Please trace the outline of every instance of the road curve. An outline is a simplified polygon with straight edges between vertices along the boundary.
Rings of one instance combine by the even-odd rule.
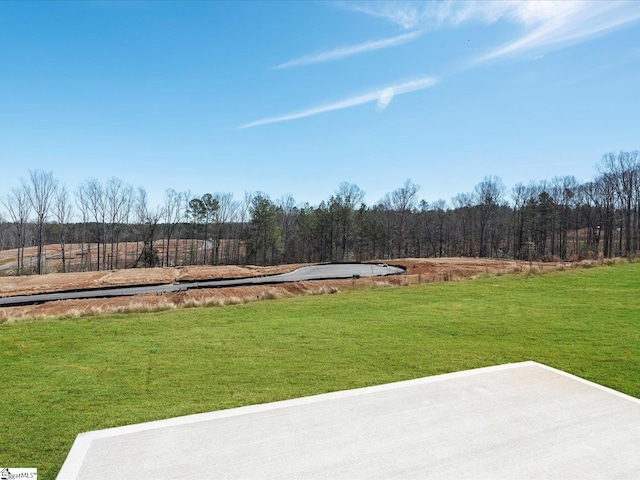
[[[395,275],[404,273],[404,269],[383,264],[326,264],[304,267],[289,273],[261,277],[209,280],[168,284],[81,290],[6,297],[0,298],[0,307],[18,306],[29,305],[61,300],[101,298],[127,296],[146,294],[159,294],[184,291],[189,289],[208,288],[220,288],[236,286],[243,286],[286,283],[300,281],[338,279]]]

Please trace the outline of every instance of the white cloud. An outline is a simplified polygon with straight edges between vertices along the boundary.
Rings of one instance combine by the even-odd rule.
[[[425,29],[434,30],[442,28],[455,27],[470,20],[477,20],[487,23],[491,23],[501,16],[504,10],[511,9],[514,2],[495,1],[489,2],[461,1],[383,1],[356,1],[354,2],[343,2],[337,5],[350,10],[386,20],[407,30],[414,29]]]
[[[380,92],[376,106],[379,111],[386,109],[386,108],[395,96],[395,91],[393,87],[388,87]]]
[[[278,65],[273,69],[283,69],[336,60],[359,54],[405,44],[422,36],[426,31],[447,28],[456,28],[466,23],[492,24],[502,19],[530,28],[538,26],[538,31],[532,32],[531,37],[521,39],[525,43],[535,44],[535,39],[564,18],[569,20],[588,9],[590,4],[582,1],[559,2],[550,0],[518,1],[454,1],[407,2],[400,1],[382,2],[356,2],[338,3],[342,7],[378,18],[382,18],[406,29],[415,30],[394,37],[347,46],[316,54],[303,56]],[[500,55],[502,50],[518,49],[520,43],[514,42],[512,46],[498,49],[481,60]],[[610,4],[594,5],[590,10],[600,10]]]
[[[577,0],[571,1],[561,1],[540,0],[536,1],[530,1],[510,2],[510,9],[505,12],[505,16],[515,22],[528,26],[535,25],[556,18],[560,16],[569,14],[573,11],[578,11],[584,8],[586,5],[584,1]]]
[[[406,33],[398,36],[385,39],[366,42],[351,46],[342,47],[318,54],[305,56],[285,62],[273,68],[277,69],[282,69],[330,61],[339,59],[362,53],[392,47],[406,43],[419,37],[424,33],[421,31],[415,31],[410,33]]]
[[[479,56],[461,69],[464,70],[493,59],[526,54],[534,58],[550,50],[561,48],[587,40],[640,19],[640,2],[624,1],[591,2],[587,1],[546,1],[542,0],[512,1],[447,1],[434,2],[341,2],[339,6],[378,18],[382,18],[412,32],[381,40],[362,43],[288,61],[274,68],[286,68],[333,60],[374,50],[391,47],[414,40],[428,31],[445,28],[457,28],[464,24],[478,24],[491,25],[499,21],[519,25],[524,31],[519,38]],[[431,76],[383,88],[336,102],[285,115],[263,119],[242,125],[241,129],[302,118],[376,101],[377,110],[384,110],[395,96],[433,86],[439,81]]]
[[[550,19],[566,11],[584,8],[585,2],[577,1],[528,0],[524,1],[506,0],[482,1],[443,0],[437,1],[428,0],[423,2],[413,1],[367,1],[345,2],[337,4],[344,8],[378,18],[384,19],[405,29],[424,29],[435,30],[445,28],[454,28],[466,23],[472,23],[491,24],[503,19],[525,25],[529,25]]]
[[[420,21],[419,3],[414,3],[391,1],[384,2],[372,1],[358,1],[356,2],[341,2],[336,4],[342,7],[354,11],[364,13],[371,16],[379,18],[383,18],[408,30],[416,27]]]
[[[404,28],[431,30],[458,28],[464,24],[479,24],[490,25],[502,21],[521,26],[524,32],[520,37],[477,58],[473,64],[505,56],[518,54],[537,49],[547,50],[565,47],[591,38],[640,19],[640,1],[555,1],[549,0],[503,1],[444,1],[410,2],[397,1],[389,2],[357,2],[340,4],[345,8],[389,21]]]
[[[243,129],[269,124],[298,119],[332,111],[353,107],[372,102],[378,102],[378,109],[382,105],[387,106],[393,97],[407,93],[431,87],[438,82],[438,78],[428,77],[422,77],[417,79],[377,89],[368,93],[351,97],[332,103],[315,107],[299,112],[264,119],[248,123],[238,128]]]
[[[522,21],[536,19],[536,26],[529,30],[523,36],[512,42],[495,49],[477,58],[474,63],[479,63],[505,56],[518,54],[528,51],[562,48],[591,38],[640,19],[640,3],[618,2],[583,3],[579,2],[567,2],[570,8],[565,8],[559,15],[551,15],[552,8],[545,10],[543,16],[533,8],[527,10],[523,8],[518,13]]]

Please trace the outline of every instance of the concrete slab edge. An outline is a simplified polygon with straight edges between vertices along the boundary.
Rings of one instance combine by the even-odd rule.
[[[160,420],[81,433],[77,436],[63,465],[56,480],[72,480],[77,478],[84,460],[93,440],[97,439],[134,433],[161,428],[186,425],[206,421],[314,403],[380,392],[443,381],[521,367],[535,365],[633,402],[640,404],[640,399],[627,395],[623,393],[540,363],[533,361],[520,362],[484,367],[379,385],[359,388],[273,402],[189,415]]]
[[[538,366],[549,370],[582,383],[606,392],[613,395],[635,403],[640,404],[640,399],[616,390],[588,380],[555,368],[533,361],[523,362],[524,363],[534,364]]]

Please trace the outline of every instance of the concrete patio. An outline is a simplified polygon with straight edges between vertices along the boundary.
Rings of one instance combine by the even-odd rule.
[[[79,434],[58,476],[58,480],[124,478],[140,479],[279,478],[304,479],[377,478],[500,479],[637,478],[640,473],[640,400],[534,362],[508,364],[359,389],[188,416]]]

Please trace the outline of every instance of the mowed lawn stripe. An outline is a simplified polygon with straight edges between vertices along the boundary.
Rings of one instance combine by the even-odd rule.
[[[300,297],[230,306],[0,325],[0,382],[4,392],[0,399],[0,466],[38,467],[41,478],[55,478],[77,433],[109,427],[395,381],[510,362],[535,360],[640,398],[640,263],[623,263],[618,265],[558,272],[542,275],[506,275],[452,283],[353,290],[334,295]]]

